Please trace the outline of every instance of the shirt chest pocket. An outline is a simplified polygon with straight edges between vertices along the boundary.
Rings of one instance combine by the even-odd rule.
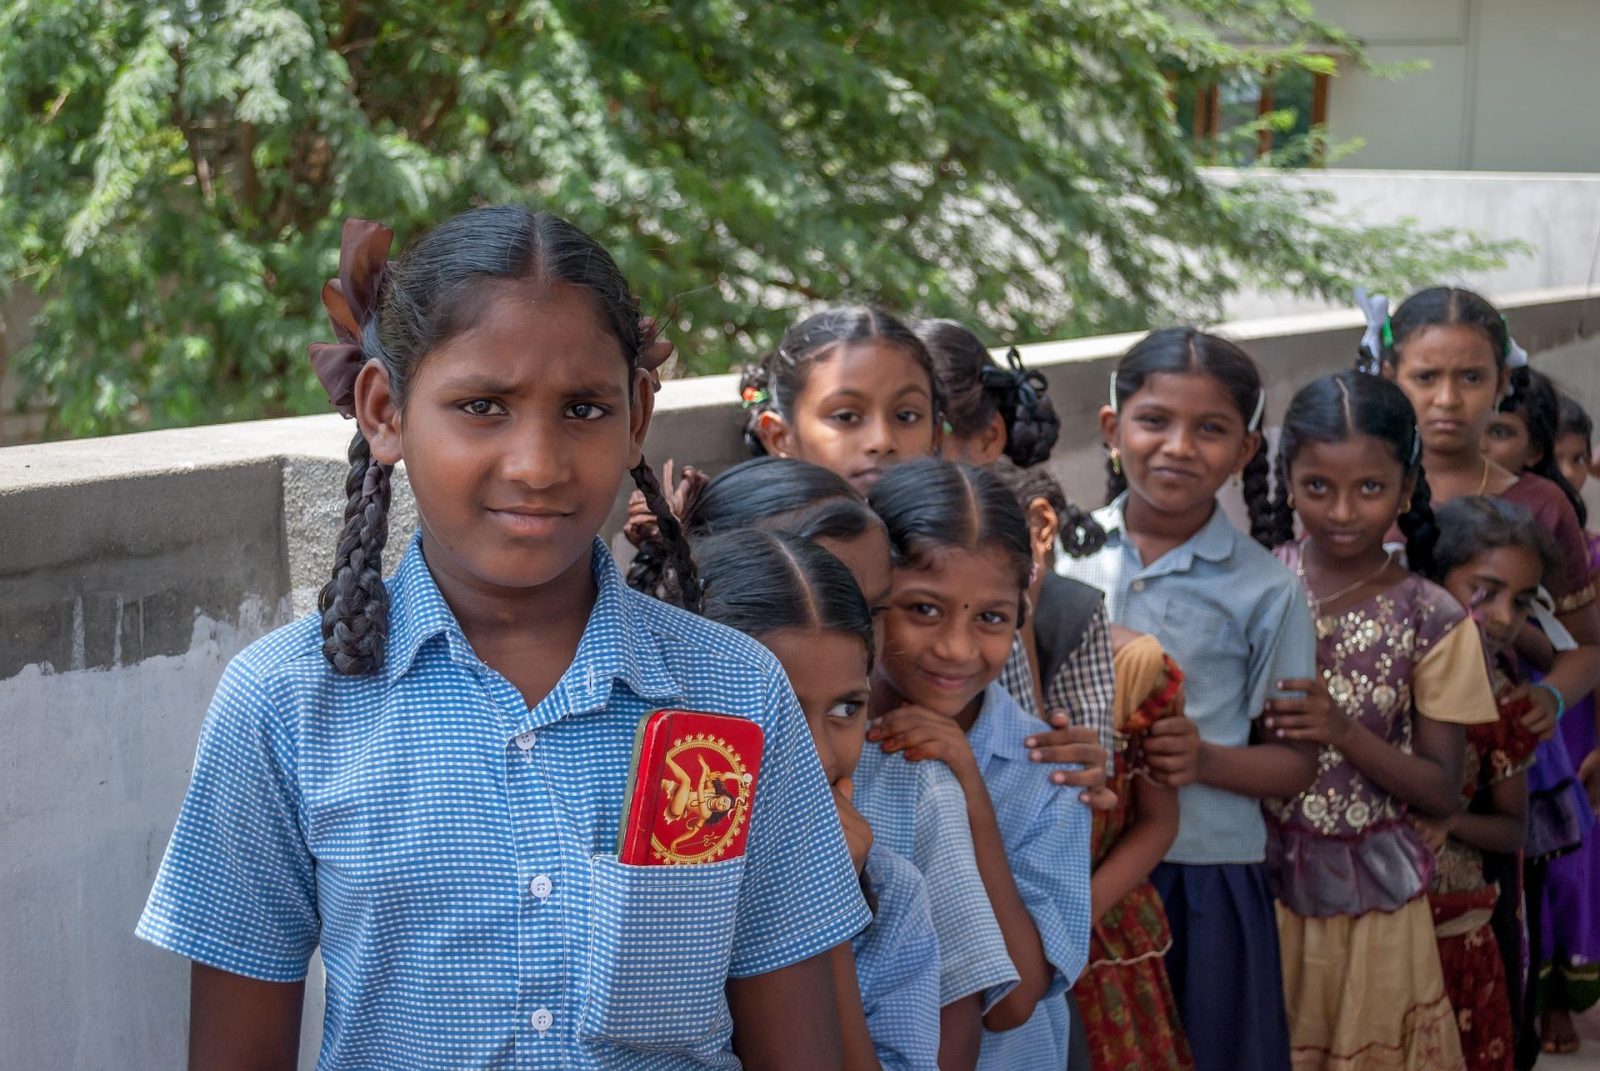
[[[579,1029],[581,1038],[639,1051],[714,1051],[732,1025],[725,995],[744,858],[687,866],[629,866],[606,854],[591,857],[593,885],[586,983]]]
[[[1155,630],[1163,645],[1188,674],[1197,654],[1205,662],[1230,659],[1243,660],[1248,659],[1248,645],[1243,633],[1232,617],[1202,602],[1173,596],[1160,609],[1160,628]],[[1180,657],[1179,651],[1188,654],[1189,662]]]

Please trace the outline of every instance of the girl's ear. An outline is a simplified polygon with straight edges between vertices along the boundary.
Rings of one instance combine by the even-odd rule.
[[[627,467],[631,470],[642,461],[644,443],[653,415],[655,399],[655,381],[649,369],[639,368],[633,373],[632,398],[630,405],[630,445]]]
[[[760,413],[757,420],[756,433],[767,453],[779,457],[792,457],[796,454],[793,430],[779,413],[769,409]]]
[[[359,371],[353,391],[357,422],[375,460],[383,464],[393,466],[402,459],[402,411],[392,391],[387,371],[381,361],[374,359],[367,361]]]
[[[1258,432],[1247,432],[1243,441],[1233,469],[1235,475],[1239,474],[1246,465],[1254,458],[1262,443],[1262,434]]]
[[[1048,499],[1037,497],[1028,502],[1026,517],[1035,562],[1048,562],[1054,552],[1060,528],[1060,518]]]
[[[1103,405],[1099,411],[1099,421],[1104,445],[1111,449],[1117,445],[1118,413],[1108,405]]]

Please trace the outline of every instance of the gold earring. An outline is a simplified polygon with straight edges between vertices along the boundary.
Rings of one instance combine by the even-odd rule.
[[[1235,489],[1242,489],[1242,480],[1240,472],[1235,472],[1231,478],[1232,484]]]
[[[1109,457],[1112,470],[1116,475],[1122,475],[1122,463],[1119,450],[1114,447],[1110,449]]]

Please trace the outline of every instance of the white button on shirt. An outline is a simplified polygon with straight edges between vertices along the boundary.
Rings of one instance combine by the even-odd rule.
[[[532,731],[527,731],[514,737],[515,746],[523,751],[529,751],[535,746],[536,740],[536,734]]]
[[[553,885],[551,879],[545,875],[538,875],[531,880],[529,890],[533,896],[541,900],[547,899],[553,891]]]
[[[540,1008],[532,1013],[530,1020],[531,1026],[536,1033],[542,1034],[549,1031],[553,1023],[553,1015],[548,1009]]]

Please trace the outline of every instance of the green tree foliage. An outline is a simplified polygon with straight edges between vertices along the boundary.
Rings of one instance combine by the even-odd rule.
[[[44,295],[31,342],[12,362],[60,435],[314,411],[324,404],[304,357],[307,342],[327,335],[316,295],[334,268],[340,223],[349,214],[389,221],[403,243],[430,222],[475,203],[517,200],[543,204],[596,234],[613,250],[653,311],[666,311],[690,371],[720,371],[769,345],[798,312],[818,302],[861,298],[980,324],[997,342],[1136,328],[1175,317],[1214,317],[1226,293],[1261,284],[1343,298],[1354,281],[1397,289],[1434,273],[1485,264],[1496,251],[1461,235],[1327,220],[1323,196],[1254,172],[1224,184],[1208,180],[1169,103],[1169,80],[1241,69],[1266,72],[1364,62],[1353,43],[1315,19],[1306,0],[1104,0],[757,3],[728,0],[524,0],[515,4],[425,0],[11,0],[0,9],[0,278]]]

